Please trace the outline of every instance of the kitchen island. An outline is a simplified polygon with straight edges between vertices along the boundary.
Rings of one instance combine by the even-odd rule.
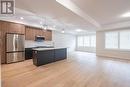
[[[54,62],[68,58],[67,57],[67,48],[34,48],[33,51],[33,64],[37,66],[43,65]]]

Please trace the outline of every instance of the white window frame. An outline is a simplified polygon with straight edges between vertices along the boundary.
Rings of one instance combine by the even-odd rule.
[[[119,46],[119,37],[118,39],[119,35],[119,32],[117,31],[111,31],[109,32],[105,32],[105,43],[104,41],[105,46],[104,44],[105,49],[116,50],[118,50]],[[110,33],[114,33],[112,32],[116,32],[118,37],[117,36],[118,42],[118,47],[116,48],[107,48],[106,45],[106,34]]]
[[[96,41],[96,35],[79,35],[81,36],[77,36],[77,40],[76,41],[77,47],[83,47],[92,48],[96,48],[96,42],[94,47],[93,45],[92,47],[91,42],[91,37],[94,36],[95,36],[95,43]],[[83,39],[83,46],[78,46],[78,37],[82,37]],[[85,45],[84,38],[86,36],[90,37],[89,38],[89,46],[85,46],[84,43]]]
[[[120,30],[116,31],[111,31],[105,32],[104,37],[106,33],[111,32],[118,32],[118,48],[106,48],[106,36],[105,38],[104,47],[106,50],[110,50],[121,51],[130,51],[130,49],[121,49],[120,46],[120,33],[123,31],[130,31],[130,30]]]
[[[96,48],[96,39],[96,35],[90,35],[90,47]],[[92,36],[94,36],[95,38],[95,45],[93,47],[92,45],[91,41],[92,43]]]

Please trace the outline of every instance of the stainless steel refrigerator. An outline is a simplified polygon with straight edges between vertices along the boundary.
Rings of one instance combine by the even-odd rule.
[[[21,61],[25,60],[24,44],[25,36],[22,34],[17,34],[7,33],[6,36],[6,63],[9,63]]]

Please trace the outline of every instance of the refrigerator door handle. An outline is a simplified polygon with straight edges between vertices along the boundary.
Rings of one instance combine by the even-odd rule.
[[[19,51],[18,50],[18,35],[15,35],[15,50]]]
[[[15,49],[18,50],[18,41],[16,37],[15,42]]]
[[[13,50],[15,50],[16,46],[15,48],[16,44],[15,35],[13,37]]]

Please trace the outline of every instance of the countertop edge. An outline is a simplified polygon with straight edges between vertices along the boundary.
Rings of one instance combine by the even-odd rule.
[[[67,49],[67,47],[65,48],[41,48],[31,49],[34,51],[44,51],[49,50],[62,49]]]

